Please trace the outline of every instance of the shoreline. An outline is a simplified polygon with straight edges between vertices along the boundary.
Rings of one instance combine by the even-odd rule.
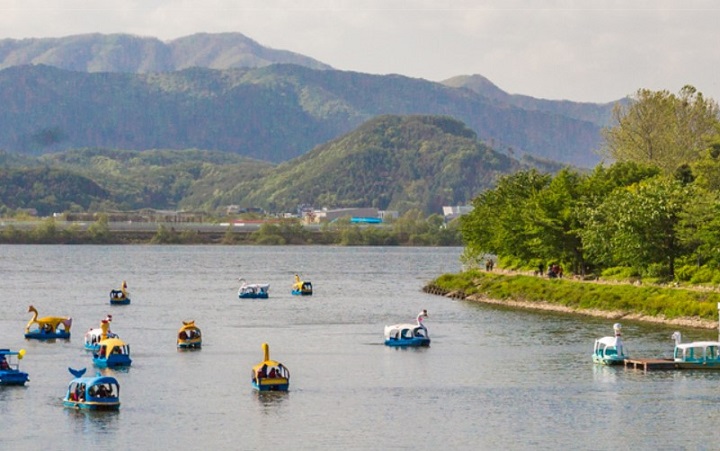
[[[460,290],[452,291],[445,290],[431,283],[424,286],[422,290],[429,294],[437,295],[457,300],[463,300],[492,305],[496,305],[527,310],[547,311],[603,318],[613,320],[627,320],[700,329],[705,329],[709,330],[718,329],[718,322],[688,317],[668,319],[667,318],[622,311],[608,311],[593,309],[582,309],[572,308],[547,302],[535,302],[492,299],[482,295],[467,295]]]

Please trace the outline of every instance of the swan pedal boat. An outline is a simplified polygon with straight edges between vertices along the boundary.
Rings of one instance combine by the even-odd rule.
[[[418,315],[415,324],[409,323],[391,325],[385,327],[384,331],[385,345],[393,347],[424,347],[429,346],[431,341],[427,329],[422,322],[424,318],[428,317],[427,310],[423,310]]]
[[[682,343],[682,338],[680,332],[676,332],[671,336],[675,341],[673,357],[676,368],[685,369],[703,369],[720,370],[720,342],[716,341],[700,341],[696,342]]]
[[[178,330],[177,347],[181,349],[190,349],[201,348],[202,344],[202,336],[201,331],[195,324],[194,320],[190,321],[183,321],[183,326]]]
[[[38,311],[31,304],[27,311],[34,314],[26,326],[24,335],[26,339],[50,340],[57,339],[69,339],[71,335],[72,318],[68,317],[46,317],[38,318]]]
[[[130,355],[130,346],[118,338],[107,338],[99,341],[99,349],[93,353],[93,362],[97,367],[104,368],[113,368],[130,366],[132,362]]]
[[[23,358],[25,354],[25,350],[13,351],[6,349],[0,349],[0,386],[19,386],[24,385],[29,379],[28,373],[23,372],[19,370],[19,363],[15,359],[19,360]]]
[[[262,347],[264,355],[264,360],[253,367],[251,377],[253,388],[261,392],[268,391],[288,391],[290,375],[289,371],[285,366],[278,362],[270,359],[269,354],[269,345],[263,342]]]
[[[130,295],[127,289],[127,285],[126,281],[123,281],[119,290],[114,289],[110,291],[110,305],[127,305],[131,303]]]
[[[249,284],[245,283],[245,281],[241,279],[242,284],[238,290],[238,297],[241,299],[269,299],[269,284]]]
[[[313,294],[313,289],[311,281],[302,281],[296,273],[295,278],[295,282],[293,285],[291,292],[292,295],[308,296]]]
[[[596,363],[606,365],[617,365],[624,364],[624,360],[628,358],[622,338],[621,330],[622,326],[618,323],[613,326],[615,334],[614,336],[608,336],[600,338],[595,341],[592,357],[593,362]]]
[[[120,406],[119,394],[120,388],[118,381],[114,377],[108,376],[103,376],[98,372],[95,377],[83,377],[86,369],[76,370],[69,368],[68,369],[75,378],[70,381],[66,395],[63,400],[64,407],[85,410],[118,410]]]

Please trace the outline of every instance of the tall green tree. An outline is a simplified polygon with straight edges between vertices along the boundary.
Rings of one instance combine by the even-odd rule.
[[[498,182],[496,188],[482,193],[474,199],[472,212],[460,218],[460,228],[466,247],[464,258],[470,259],[479,258],[488,253],[524,261],[529,261],[536,258],[536,251],[528,243],[538,238],[539,231],[527,228],[529,210],[536,210],[531,205],[536,196],[550,184],[552,177],[548,174],[541,174],[534,170],[522,171],[501,178]]]
[[[690,188],[671,178],[658,176],[624,188],[619,188],[614,191],[596,208],[589,211],[585,227],[579,231],[587,255],[601,266],[629,266],[645,272],[652,264],[663,265],[667,276],[673,277],[676,258],[682,254],[682,247],[678,232],[678,224],[684,208],[692,197]]]
[[[707,147],[707,139],[715,133],[718,122],[718,105],[714,100],[706,98],[693,87],[688,85],[682,88],[678,95],[665,91],[638,90],[632,98],[630,103],[625,105],[618,103],[613,110],[612,120],[614,125],[603,130],[604,144],[602,151],[605,155],[617,161],[631,161],[659,166],[667,174],[674,172],[680,165],[693,162],[699,159],[702,151]]]

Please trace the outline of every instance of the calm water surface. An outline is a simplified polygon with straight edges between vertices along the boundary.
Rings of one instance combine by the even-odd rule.
[[[26,388],[0,388],[0,449],[242,449],[597,449],[720,449],[720,372],[644,372],[594,366],[589,358],[594,338],[612,334],[612,322],[590,318],[512,310],[431,296],[419,291],[424,283],[442,273],[459,271],[460,248],[410,248],[159,246],[0,246],[0,347],[28,349],[22,367],[32,379]],[[70,378],[67,367],[95,369],[82,346],[82,334],[109,313],[113,315],[112,329],[131,345],[134,362],[130,370],[114,372],[121,385],[121,411],[113,413],[84,413],[64,409],[60,402]],[[290,393],[259,395],[250,388],[250,368],[262,359],[261,342],[269,342],[272,356],[291,369]],[[433,341],[428,349],[402,350],[382,346],[383,325],[413,320],[423,307],[431,314],[426,323]],[[651,357],[671,355],[670,327],[624,323],[624,337],[632,355]],[[73,339],[48,343],[23,340],[29,303],[36,306],[41,316],[73,316]],[[205,335],[202,351],[178,352],[175,347],[175,332],[187,319],[194,319]],[[270,300],[238,300],[238,278],[271,284]],[[130,306],[108,306],[108,293],[125,279],[133,298]],[[306,299],[289,295],[295,272],[314,283],[315,295]],[[688,340],[716,339],[713,331],[683,330]]]

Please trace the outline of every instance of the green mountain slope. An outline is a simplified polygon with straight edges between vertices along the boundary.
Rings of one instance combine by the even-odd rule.
[[[110,194],[97,183],[87,177],[77,174],[72,171],[55,168],[40,167],[28,168],[17,168],[1,167],[0,172],[0,207],[12,209],[34,208],[41,216],[47,216],[53,213],[74,210],[84,211],[98,206],[110,198]]]
[[[531,111],[492,101],[467,89],[451,88],[438,83],[395,75],[381,76],[330,70],[316,70],[294,65],[274,65],[256,69],[217,70],[194,68],[176,72],[151,74],[87,73],[66,71],[46,66],[19,66],[0,71],[0,149],[36,155],[75,148],[93,147],[140,150],[161,148],[172,149],[194,148],[224,151],[273,162],[288,161],[319,145],[350,131],[372,117],[385,114],[447,115],[464,122],[492,147],[518,157],[525,154],[579,166],[592,166],[600,159],[594,152],[600,141],[599,127],[592,123],[542,111]]]
[[[476,134],[461,122],[446,116],[385,116],[372,119],[350,133],[316,148],[302,156],[277,166],[226,152],[191,150],[159,150],[137,151],[90,148],[48,154],[38,157],[22,157],[0,152],[4,172],[1,178],[0,203],[9,209],[36,208],[44,215],[65,210],[100,211],[114,209],[130,210],[144,208],[219,211],[232,204],[248,207],[261,207],[274,212],[294,211],[300,203],[329,208],[374,206],[380,209],[394,209],[402,212],[415,208],[431,213],[439,213],[442,206],[465,204],[481,191],[492,186],[497,176],[530,166],[556,172],[560,164],[528,158],[521,162],[494,151],[477,140]]]
[[[271,164],[227,153],[192,150],[152,150],[144,152],[96,149],[82,149],[42,156],[38,159],[47,166],[67,171],[92,179],[108,193],[106,207],[128,210],[143,208],[170,209],[177,209],[192,192],[194,185],[205,178],[215,180],[217,172],[225,172],[240,180],[244,179],[246,174],[261,174],[271,168]],[[203,194],[203,201],[218,194],[211,191]]]
[[[418,116],[381,116],[371,120],[352,132],[317,148],[294,160],[283,164],[272,170],[262,180],[242,182],[228,195],[215,198],[216,202],[262,207],[277,211],[293,211],[298,205],[305,204],[329,208],[374,206],[378,208],[405,211],[414,207],[427,212],[439,213],[443,205],[465,204],[481,191],[491,186],[498,175],[515,171],[521,167],[518,161],[496,152],[478,141],[475,133],[460,122],[448,117]]]

